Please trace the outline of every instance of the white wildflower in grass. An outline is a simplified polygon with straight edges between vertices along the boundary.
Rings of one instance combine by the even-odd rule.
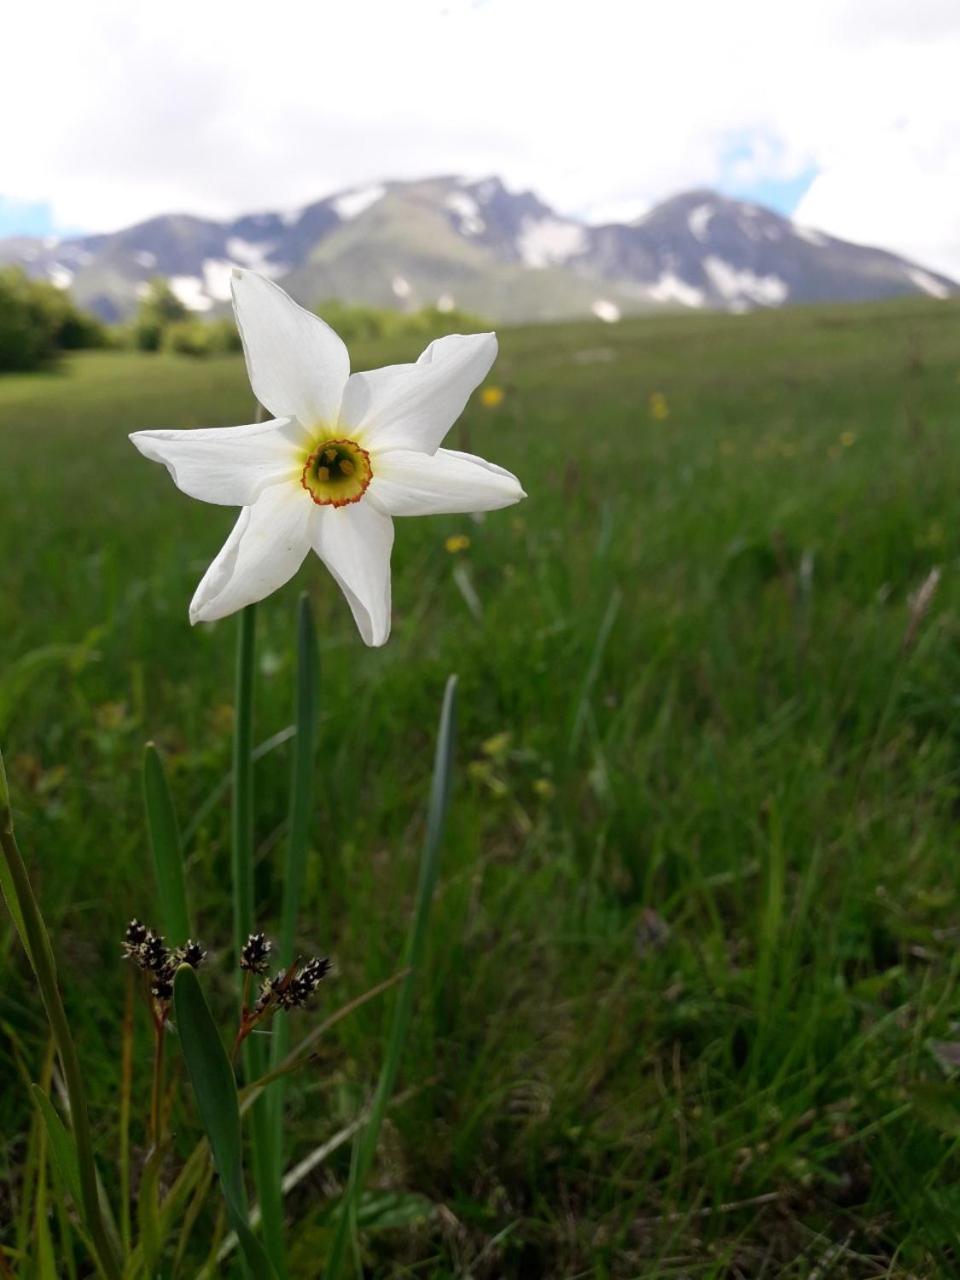
[[[145,457],[164,463],[181,491],[203,501],[243,508],[231,534],[200,582],[190,606],[191,622],[218,620],[271,594],[294,575],[311,549],[324,561],[345,595],[365,643],[382,646],[390,632],[393,517],[476,512],[506,507],[526,496],[514,474],[475,456],[439,447],[472,392],[486,376],[498,352],[495,334],[446,336],[431,343],[416,362],[350,375],[348,349],[326,322],[295,304],[282,289],[252,271],[236,270],[233,277],[233,301],[254,394],[274,418],[258,424],[217,429],[140,431],[130,438]]]

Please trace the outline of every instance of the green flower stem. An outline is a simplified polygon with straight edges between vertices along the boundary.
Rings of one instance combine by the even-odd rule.
[[[235,951],[238,958],[249,934],[253,931],[253,796],[252,775],[253,685],[255,655],[256,605],[249,605],[240,614],[236,672],[235,724],[233,751],[232,864]]]
[[[295,736],[293,741],[289,812],[289,834],[283,882],[282,912],[278,959],[285,969],[294,962],[296,938],[309,844],[318,694],[318,664],[316,635],[308,596],[304,592],[299,599],[297,618],[297,676],[294,709]],[[280,1220],[282,1233],[282,1194],[280,1189],[283,1167],[284,1080],[280,1079],[267,1103],[270,1113],[273,1202],[263,1201],[264,1223],[272,1217]],[[273,1027],[271,1038],[270,1067],[276,1069],[286,1056],[289,1048],[289,1020],[281,1017]]]
[[[0,842],[22,920],[30,957],[49,1023],[57,1045],[67,1091],[77,1154],[84,1214],[100,1264],[108,1280],[120,1280],[120,1266],[106,1232],[100,1204],[91,1132],[79,1061],[60,994],[52,948],[15,836],[6,777],[0,755]]]
[[[254,930],[254,816],[252,765],[253,761],[253,721],[256,621],[256,605],[249,605],[240,614],[236,672],[235,724],[233,760],[233,806],[232,817],[234,932],[236,954],[238,958],[249,934]],[[266,1251],[279,1276],[285,1276],[282,1224],[282,1203],[278,1181],[275,1189],[268,1099],[263,1099],[253,1108],[251,1116],[253,1173],[260,1201],[267,1209],[263,1218],[263,1234]],[[266,1052],[260,1036],[250,1036],[244,1040],[242,1057],[246,1079],[252,1081],[263,1075],[266,1068]],[[243,1015],[244,984],[241,976],[240,987],[241,1019]]]

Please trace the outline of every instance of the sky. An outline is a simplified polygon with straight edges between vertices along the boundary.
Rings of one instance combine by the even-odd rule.
[[[956,0],[548,0],[229,0],[169,0],[154,6],[122,0],[47,0],[43,5],[11,0],[3,15],[4,65],[0,85],[0,234],[113,230],[161,212],[181,211],[222,218],[257,209],[291,209],[336,190],[382,179],[455,172],[476,178],[496,172],[513,188],[533,189],[562,213],[592,220],[635,218],[658,200],[696,185],[764,202],[835,235],[887,247],[960,278],[960,6]]]

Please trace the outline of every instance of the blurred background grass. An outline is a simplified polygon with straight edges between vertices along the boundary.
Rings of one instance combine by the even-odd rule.
[[[367,1237],[369,1275],[452,1277],[812,1276],[937,1276],[960,1267],[960,1094],[951,1083],[958,1018],[958,533],[960,310],[954,303],[900,304],[506,330],[488,404],[477,395],[448,441],[516,470],[531,497],[504,513],[399,522],[394,561],[394,636],[383,651],[364,650],[337,589],[316,560],[259,611],[257,739],[264,742],[291,722],[296,586],[310,591],[320,631],[322,721],[303,946],[333,953],[340,972],[323,997],[330,1009],[396,970],[414,882],[436,717],[447,672],[462,679],[457,784],[422,986],[401,1084],[430,1083],[389,1117],[375,1183],[425,1198]],[[140,754],[147,737],[163,747],[184,826],[229,771],[234,622],[190,630],[186,603],[235,514],[190,501],[126,442],[128,430],[249,422],[253,407],[241,359],[97,352],[71,357],[59,372],[0,379],[0,724],[21,835],[62,962],[106,1163],[111,1158],[123,980],[118,941],[131,914],[151,919],[154,895],[140,803]],[[373,1003],[339,1026],[317,1070],[290,1092],[295,1158],[352,1117],[379,1069],[383,1006]],[[190,836],[188,876],[215,985],[229,967],[228,798],[224,792]],[[20,1133],[29,1102],[14,1083],[16,1053],[36,1072],[44,1049],[25,969],[7,920],[2,927],[1,1131]],[[259,921],[269,933],[278,919],[277,846],[284,833],[288,760],[282,744],[257,764]],[[294,1192],[295,1275],[312,1276],[326,1208],[349,1167],[345,1149]],[[22,1147],[6,1138],[0,1220],[15,1223]],[[416,348],[397,341],[357,347],[355,368],[412,358]],[[913,596],[936,565],[944,575],[925,613]]]

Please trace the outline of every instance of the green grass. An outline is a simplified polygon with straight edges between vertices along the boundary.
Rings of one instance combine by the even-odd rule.
[[[282,730],[292,715],[296,589],[311,592],[320,635],[322,720],[302,945],[333,952],[340,971],[323,998],[330,1010],[396,971],[413,894],[437,713],[447,672],[460,673],[458,771],[428,954],[399,1088],[428,1083],[385,1124],[373,1185],[423,1196],[437,1208],[417,1221],[365,1234],[369,1276],[511,1278],[948,1276],[960,1269],[960,1085],[931,1046],[960,1039],[960,880],[957,827],[960,798],[960,309],[916,303],[729,317],[685,317],[506,331],[494,379],[507,393],[496,411],[473,402],[450,440],[517,471],[531,497],[523,506],[485,517],[402,521],[395,550],[394,636],[383,651],[363,649],[341,596],[316,560],[260,610],[257,740]],[[248,422],[252,402],[241,361],[91,354],[52,374],[0,380],[0,726],[21,836],[62,963],[104,1164],[112,1181],[123,983],[118,943],[127,917],[156,914],[139,785],[142,742],[153,737],[165,751],[182,826],[229,771],[234,622],[190,630],[186,603],[234,515],[189,500],[125,441],[129,429]],[[379,1072],[386,1005],[373,1002],[337,1027],[316,1070],[289,1089],[289,1154],[296,1160],[353,1117]],[[39,1079],[45,1048],[25,967],[4,921],[0,1013],[3,1244],[14,1244],[29,1098],[15,1082],[14,1047]],[[188,876],[204,942],[218,953],[205,984],[229,991],[229,799],[225,794],[190,838]],[[283,746],[257,764],[258,920],[277,931],[288,759]],[[291,1195],[293,1275],[311,1277],[330,1231],[326,1211],[349,1174],[349,1143]],[[132,1159],[143,1161],[150,1038],[140,1023]],[[922,619],[910,599],[935,565],[943,579]],[[410,358],[407,348],[364,347],[357,366]],[[482,612],[471,611],[454,573],[468,576]],[[177,1126],[186,1151],[193,1128],[185,1097]],[[651,392],[667,396],[669,419],[653,419]],[[443,541],[461,532],[471,547],[453,557]]]

